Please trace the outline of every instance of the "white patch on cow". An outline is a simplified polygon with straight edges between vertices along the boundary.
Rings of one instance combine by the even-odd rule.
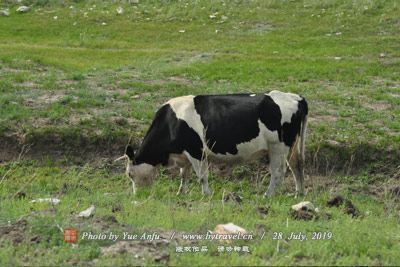
[[[286,172],[287,167],[286,166],[286,159],[289,151],[289,147],[288,147],[283,143],[270,143],[269,146],[269,154],[270,166],[271,178],[269,186],[265,196],[269,197],[273,195],[276,187],[279,187],[282,182]]]
[[[250,94],[250,97],[252,97],[256,96],[256,94]]]
[[[267,94],[266,95],[270,96],[273,100],[280,108],[282,114],[281,123],[282,125],[286,122],[290,123],[291,121],[292,116],[298,109],[298,103],[301,99],[300,95],[290,93],[286,93],[274,90]]]
[[[182,152],[185,154],[187,158],[190,162],[197,176],[201,182],[202,184],[202,191],[204,195],[208,195],[212,192],[209,190],[208,181],[209,167],[207,157],[204,157],[201,161],[194,158],[186,151]]]
[[[195,109],[194,104],[194,95],[189,95],[185,96],[174,98],[168,101],[167,104],[169,104],[176,115],[178,119],[184,120],[188,125],[191,128],[198,134],[202,141],[205,146],[204,135],[204,126],[201,120],[200,116]]]

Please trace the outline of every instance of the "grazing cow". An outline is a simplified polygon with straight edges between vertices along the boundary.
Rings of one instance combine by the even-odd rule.
[[[141,145],[136,151],[128,144],[124,157],[128,158],[126,173],[132,180],[133,189],[135,193],[135,184],[139,186],[152,184],[157,173],[157,166],[179,167],[181,172],[181,182],[178,193],[185,193],[187,189],[189,172],[191,166],[201,182],[203,194],[211,194],[208,185],[209,163],[240,163],[252,160],[267,152],[270,162],[271,181],[265,196],[273,196],[276,187],[280,185],[284,177],[287,167],[287,162],[294,175],[296,184],[296,194],[304,194],[304,150],[308,108],[307,103],[304,98],[296,94],[273,91],[263,94],[247,94],[184,96],[171,99],[158,110],[152,123]]]

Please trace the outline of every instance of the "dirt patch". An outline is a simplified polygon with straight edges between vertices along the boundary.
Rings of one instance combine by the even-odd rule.
[[[25,100],[25,105],[30,107],[37,108],[41,108],[45,105],[48,105],[59,101],[65,97],[66,93],[63,91],[51,91],[43,94],[34,98],[29,98]]]
[[[389,193],[394,197],[400,198],[400,187],[398,184],[397,186],[393,186],[388,189]]]
[[[336,122],[338,119],[338,117],[333,115],[316,115],[312,116],[309,116],[308,119],[309,122]]]
[[[192,85],[193,83],[194,82],[190,80],[183,77],[173,76],[171,77],[169,77],[168,80],[174,82],[185,85]]]
[[[73,216],[71,220],[72,224],[76,226],[80,229],[84,229],[89,226],[91,231],[95,231],[103,232],[109,230],[115,231],[118,230],[131,230],[131,227],[128,226],[124,224],[119,224],[117,220],[114,216],[110,215],[102,216],[96,216],[89,218],[79,218],[75,216]]]
[[[15,245],[17,245],[23,242],[26,238],[26,232],[28,223],[26,219],[21,219],[19,220],[13,224],[6,226],[0,226],[0,240],[9,240]]]
[[[103,247],[101,250],[101,254],[109,256],[114,256],[122,254],[125,254],[130,257],[133,257],[143,264],[144,263],[149,260],[153,260],[156,264],[165,264],[169,262],[170,256],[168,246],[170,241],[163,239],[158,240],[148,241],[130,241],[132,242],[124,241],[120,241],[107,247]]]
[[[387,110],[391,108],[391,104],[382,102],[375,102],[373,103],[364,103],[363,106],[370,109],[377,111]]]
[[[16,161],[20,158],[29,160],[32,159],[42,161],[50,158],[54,160],[58,159],[63,160],[68,159],[65,164],[77,165],[84,164],[89,164],[95,167],[103,168],[108,167],[122,169],[121,162],[114,163],[113,160],[119,157],[124,153],[129,137],[110,138],[92,137],[77,135],[64,135],[56,133],[42,133],[38,132],[28,136],[15,133],[6,133],[0,137],[0,162]],[[132,138],[132,143],[138,143],[141,141]]]
[[[302,210],[291,210],[289,213],[292,218],[298,220],[316,220],[319,218],[318,214],[314,212],[309,210],[305,210],[301,209]]]
[[[400,93],[390,93],[389,95],[392,97],[396,98],[400,98]],[[399,89],[400,87],[400,86],[398,87]]]

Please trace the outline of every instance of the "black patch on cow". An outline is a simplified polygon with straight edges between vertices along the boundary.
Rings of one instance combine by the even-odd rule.
[[[271,131],[278,131],[279,139],[281,142],[281,122],[282,114],[280,108],[273,100],[270,96],[266,95],[264,95],[261,103],[258,109],[260,119],[267,128]]]
[[[208,147],[215,153],[224,154],[228,153],[233,154],[238,154],[237,145],[241,143],[250,141],[258,136],[260,130],[258,124],[258,118],[262,121],[270,131],[281,130],[281,113],[279,107],[269,96],[262,94],[251,96],[248,94],[234,94],[232,95],[220,95],[198,96],[194,98],[195,109],[200,116],[202,122],[206,130],[206,138]]]
[[[134,160],[134,155],[135,153],[133,147],[130,145],[129,144],[126,148],[125,154],[127,155],[130,160]]]
[[[180,154],[185,150],[193,157],[200,160],[202,156],[203,145],[201,140],[197,133],[191,128],[190,128],[186,122],[177,118],[175,113],[169,104],[163,106],[158,110],[148,131],[138,151],[135,156],[135,164],[146,163],[156,166],[157,164],[167,165],[170,153]]]
[[[290,123],[285,122],[282,126],[282,140],[279,141],[283,141],[287,146],[291,147],[294,143],[297,135],[299,135],[301,130],[301,126],[305,116],[308,114],[308,107],[307,103],[303,97],[298,103],[298,108],[296,112],[292,115]]]

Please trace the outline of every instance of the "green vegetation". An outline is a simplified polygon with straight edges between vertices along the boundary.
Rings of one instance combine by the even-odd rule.
[[[138,1],[71,1],[23,0],[21,4],[7,0],[0,3],[0,9],[8,8],[11,15],[0,19],[0,265],[89,265],[143,264],[166,263],[173,265],[362,265],[400,265],[399,191],[400,109],[400,59],[399,2],[382,0],[264,1]],[[121,165],[111,161],[123,153],[123,147],[131,136],[137,142],[142,138],[157,108],[169,98],[182,95],[245,92],[264,92],[274,89],[299,93],[307,98],[310,108],[307,148],[307,200],[311,201],[322,211],[319,220],[299,221],[288,216],[289,207],[299,201],[289,194],[295,190],[292,179],[288,177],[279,195],[271,199],[261,197],[268,183],[268,174],[261,168],[259,181],[256,166],[238,167],[229,179],[213,172],[209,184],[214,193],[211,198],[202,198],[199,184],[192,180],[190,194],[176,197],[179,181],[175,175],[164,172],[153,187],[141,190],[134,197],[130,193],[130,184]],[[76,245],[64,242],[60,228],[76,227],[93,232],[130,232],[157,231],[168,237],[173,229],[180,233],[204,233],[218,224],[232,222],[254,233],[255,241],[237,243],[250,246],[251,253],[217,253],[220,243],[204,241],[194,244],[210,246],[207,253],[175,253],[175,245],[194,245],[177,238],[164,249],[169,257],[162,257],[153,251],[144,257],[138,249],[112,255],[103,252],[110,242],[81,241]],[[315,231],[334,233],[331,240],[281,241],[272,240],[273,232],[302,232],[310,235]],[[352,200],[360,215],[354,218],[343,212],[343,207],[329,209],[325,203],[333,193],[339,193]],[[236,192],[243,197],[242,205],[221,202],[224,192]],[[92,204],[97,207],[95,217],[85,220],[76,218],[76,214]],[[28,201],[45,197],[58,197],[62,201],[56,206]],[[31,7],[28,13],[16,13],[16,7],[23,4]],[[267,216],[260,214],[257,207],[270,206]],[[123,14],[118,15],[116,9],[123,6]],[[21,216],[27,225],[19,225]]]

